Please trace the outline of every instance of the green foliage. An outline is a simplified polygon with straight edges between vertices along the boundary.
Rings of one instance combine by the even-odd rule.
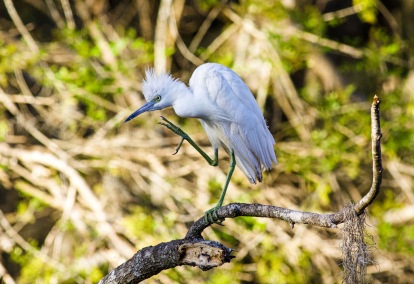
[[[42,53],[35,53],[26,51],[21,45],[15,44],[5,44],[5,42],[0,39],[0,86],[6,86],[11,83],[9,82],[10,78],[9,75],[20,69],[25,70],[35,67],[42,58]]]
[[[289,73],[293,73],[303,69],[306,65],[306,59],[309,54],[309,50],[310,46],[305,43],[301,40],[294,36],[287,40],[281,37],[276,33],[271,35],[271,39],[273,40],[273,44],[279,49],[280,49],[280,53],[284,69]]]
[[[55,268],[49,265],[40,259],[29,254],[21,255],[23,254],[14,252],[14,260],[22,266],[21,275],[19,279],[19,283],[25,284],[33,283],[33,280],[36,279],[37,283],[50,283],[52,277],[55,273]]]
[[[414,106],[414,100],[409,96],[405,96],[399,91],[387,94],[383,100],[383,119],[387,121],[387,123],[383,125],[383,133],[385,142],[383,146],[383,149],[387,156],[391,158],[396,158],[402,161],[410,164],[414,163],[413,155],[411,154],[414,146],[414,128],[412,122],[414,118],[414,114],[411,110]]]
[[[414,236],[414,225],[396,226],[386,222],[382,222],[378,225],[379,241],[379,247],[390,252],[401,253],[405,255],[409,255],[414,256],[414,248],[413,244]]]
[[[0,142],[4,141],[4,140],[6,136],[9,131],[9,127],[7,122],[4,120],[0,120]]]
[[[104,266],[105,267],[94,267],[92,270],[84,272],[84,278],[87,279],[93,283],[97,283],[98,282],[107,274],[103,273],[108,270],[108,267]]]
[[[208,186],[209,190],[212,194],[214,196],[220,194],[222,190],[222,184],[218,181],[215,179],[211,179],[210,181],[209,179]]]
[[[212,8],[216,6],[220,3],[220,0],[197,0],[196,2],[199,7],[203,10],[207,10]]]
[[[326,29],[326,24],[323,20],[321,14],[319,10],[316,6],[306,5],[298,9],[294,9],[289,12],[290,17],[296,22],[302,25],[302,30],[310,32],[317,35],[323,35]]]
[[[377,4],[375,0],[353,0],[353,6],[360,6],[362,11],[358,13],[358,14],[362,21],[372,24],[375,24],[377,21]]]
[[[277,249],[277,254],[276,256],[270,239],[265,239],[263,242],[263,248],[262,252],[266,257],[258,263],[257,270],[257,276],[260,283],[308,283],[312,282],[313,277],[318,278],[312,275],[312,269],[310,262],[311,255],[303,250],[299,256],[295,265],[291,265],[286,261],[288,252],[283,249]]]
[[[311,132],[311,140],[309,144],[309,149],[304,149],[305,156],[295,153],[282,153],[280,158],[285,167],[288,172],[293,172],[302,178],[306,184],[308,190],[316,193],[317,199],[312,199],[312,203],[316,208],[320,206],[324,207],[329,205],[331,201],[332,188],[329,182],[329,177],[332,173],[348,176],[349,179],[358,179],[360,172],[361,166],[365,161],[368,166],[369,161],[363,158],[365,154],[365,149],[370,146],[370,122],[368,114],[369,105],[367,104],[362,107],[357,105],[353,105],[351,95],[355,89],[352,85],[343,90],[327,93],[323,96],[314,97],[308,94],[306,89],[302,90],[303,97],[310,106],[314,107],[318,111],[317,118]],[[350,137],[359,143],[358,144],[351,142]]]
[[[379,218],[382,217],[384,211],[386,212],[390,210],[401,208],[403,207],[401,203],[397,201],[396,196],[394,192],[388,188],[384,188],[383,190],[383,194],[381,194],[381,198],[379,201],[372,205],[371,212],[372,215]]]
[[[155,220],[151,216],[150,212],[146,212],[145,208],[138,206],[132,207],[132,213],[124,218],[123,223],[127,231],[128,237],[135,239],[139,239],[143,238],[146,234],[154,234],[156,226]]]
[[[231,245],[229,246],[234,246],[238,244],[239,242],[235,236],[233,236],[233,235],[221,230],[214,230],[215,233],[220,240],[220,241],[226,243]]]
[[[217,283],[231,283],[233,280],[234,282],[234,276],[230,275],[232,274],[224,273],[215,273],[217,274],[213,274],[212,276],[206,283],[212,284]]]
[[[216,52],[210,56],[211,63],[212,62],[214,62],[222,64],[226,66],[232,66],[234,61],[234,55],[232,52],[228,51],[222,51],[220,52]],[[202,51],[204,49],[199,49],[199,51]]]
[[[280,1],[271,1],[249,0],[243,0],[241,5],[234,7],[242,14],[247,14],[253,17],[264,17],[273,21],[278,21],[286,19],[289,16],[284,6]]]
[[[58,64],[50,66],[54,73],[54,77],[49,79],[53,81],[45,81],[47,85],[54,84],[56,79],[66,85],[76,97],[81,107],[85,108],[85,112],[88,118],[98,121],[104,121],[108,119],[108,115],[112,115],[100,105],[95,102],[94,95],[109,101],[114,101],[115,97],[124,91],[119,85],[118,79],[119,75],[118,72],[126,74],[133,68],[139,65],[148,64],[153,61],[153,44],[136,37],[136,32],[131,29],[125,32],[125,37],[109,42],[110,49],[105,51],[110,53],[116,60],[114,64],[110,64],[104,57],[103,51],[90,35],[86,29],[79,30],[67,29],[56,31],[57,38],[65,42],[68,48],[73,52],[75,60],[68,62],[64,65]],[[126,49],[135,54],[134,60],[124,60],[123,55]]]

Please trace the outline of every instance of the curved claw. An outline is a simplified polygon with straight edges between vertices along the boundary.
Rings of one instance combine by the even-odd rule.
[[[184,140],[188,139],[188,135],[182,130],[167,119],[165,117],[161,116],[161,119],[167,123],[161,122],[159,122],[159,124],[166,127],[179,136],[182,137],[182,138],[175,150],[175,154],[174,152],[173,155],[177,154],[181,147],[184,141]]]
[[[182,145],[184,140],[186,139],[184,138],[182,138],[180,142],[176,148],[175,153],[172,154],[175,155],[176,155],[180,149]]]
[[[205,216],[204,217],[206,222],[210,224],[217,224],[223,226],[224,226],[223,222],[226,220],[222,218],[219,218],[217,211],[219,207],[215,207],[205,212]]]

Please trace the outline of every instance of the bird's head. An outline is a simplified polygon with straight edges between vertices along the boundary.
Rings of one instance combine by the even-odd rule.
[[[170,73],[163,73],[159,75],[156,74],[154,69],[147,69],[145,78],[142,84],[142,88],[144,96],[147,102],[141,107],[134,112],[126,119],[124,123],[129,121],[141,114],[148,111],[160,110],[168,107],[172,106],[176,98],[177,94],[183,91],[183,88],[187,88],[184,83],[178,80],[173,78]]]

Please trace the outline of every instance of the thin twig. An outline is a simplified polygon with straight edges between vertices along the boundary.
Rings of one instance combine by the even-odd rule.
[[[1,262],[0,263],[0,277],[4,283],[5,284],[14,284],[16,283],[12,277],[8,272]]]
[[[31,35],[28,31],[16,10],[12,0],[4,0],[5,5],[6,9],[10,16],[10,17],[15,25],[20,34],[22,35],[28,46],[31,51],[37,53],[39,50],[39,48],[35,41]]]
[[[69,164],[65,161],[50,153],[34,150],[13,149],[4,143],[0,143],[0,152],[2,155],[11,157],[17,159],[25,164],[40,164],[55,169],[66,176],[70,182],[70,186],[73,186],[79,196],[80,203],[85,205],[93,213],[92,217],[96,223],[97,228],[106,235],[116,249],[127,257],[131,254],[132,246],[116,234],[108,221],[108,217],[103,208],[103,205],[99,199],[81,175]],[[62,203],[61,205],[68,206]]]
[[[357,59],[363,58],[372,55],[370,50],[359,49],[354,47],[350,45],[344,44],[337,41],[331,40],[327,38],[316,35],[312,33],[301,30],[291,25],[283,28],[278,27],[271,30],[263,31],[256,27],[256,25],[251,25],[251,29],[252,35],[261,38],[268,38],[267,34],[271,33],[275,33],[288,38],[294,37],[303,40],[321,47],[325,47],[330,49]],[[384,61],[394,64],[398,66],[409,67],[409,63],[406,61],[394,56],[388,56],[383,58]],[[242,17],[237,14],[227,7],[226,9],[223,9],[223,14],[231,20],[236,23],[243,21]]]
[[[26,251],[37,257],[55,269],[62,272],[65,270],[65,266],[61,263],[52,258],[45,253],[41,250],[39,250],[34,247],[23,238],[13,227],[9,222],[4,214],[2,210],[0,210],[0,227],[3,229],[9,240],[13,240],[14,243],[18,245]]]
[[[65,26],[65,24],[58,10],[54,1],[52,0],[45,0],[46,5],[48,9],[53,20],[60,29],[63,29]]]
[[[346,17],[354,15],[362,11],[363,10],[363,6],[361,5],[355,5],[335,11],[322,14],[322,19],[325,21],[331,21],[336,19],[340,19]]]
[[[109,42],[105,36],[102,30],[101,30],[96,22],[90,20],[91,16],[89,13],[89,9],[88,4],[81,1],[77,1],[76,4],[77,14],[81,17],[84,22],[86,27],[88,30],[91,37],[94,41],[96,45],[99,49],[101,53],[101,58],[104,63],[109,66],[116,70],[116,60],[115,56],[112,51]]]
[[[36,139],[41,143],[47,147],[50,151],[54,153],[60,158],[64,160],[70,160],[71,157],[64,151],[53,141],[35,127],[31,121],[27,120],[10,98],[3,90],[0,86],[0,103],[4,105],[4,106],[15,118],[18,123]]]
[[[217,5],[219,6],[216,6],[210,11],[195,35],[189,46],[189,50],[194,53],[199,46],[202,40],[211,26],[212,22],[216,19],[222,9],[222,5]]]
[[[203,64],[204,62],[189,50],[182,39],[179,33],[176,20],[175,19],[175,14],[173,9],[172,8],[171,13],[169,20],[169,25],[170,31],[172,35],[176,40],[176,44],[181,53],[184,57],[195,65],[197,66]]]
[[[64,14],[66,19],[67,25],[69,28],[70,29],[74,29],[75,27],[75,23],[73,15],[70,4],[68,0],[61,0],[61,3]]]
[[[214,39],[204,52],[203,51],[200,55],[201,60],[205,61],[221,46],[235,34],[240,27],[240,25],[234,23],[229,26],[222,32],[221,32],[219,36]]]

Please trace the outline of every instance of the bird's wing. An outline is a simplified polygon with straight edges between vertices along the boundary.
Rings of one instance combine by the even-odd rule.
[[[261,135],[252,135],[248,133],[245,133],[244,137],[249,140],[249,144],[255,149],[255,153],[259,155],[262,163],[266,169],[270,169],[273,162],[278,163],[274,152],[273,145],[275,144],[275,140],[269,131],[261,111],[253,95],[250,90],[244,82],[235,72],[225,66],[220,73],[225,79],[234,93],[244,105],[244,106],[250,110],[249,115],[255,117],[255,122],[254,126],[255,128],[259,127],[261,131]],[[255,133],[259,134],[259,132]],[[256,146],[260,145],[260,147]]]
[[[244,171],[251,181],[256,178],[261,180],[261,164],[267,169],[272,168],[272,161],[276,162],[273,146],[274,140],[267,127],[262,114],[252,94],[248,88],[236,73],[225,67],[220,65],[214,65],[205,72],[205,85],[211,104],[209,108],[214,110],[209,121],[215,121],[220,123],[219,132],[220,139],[228,147],[232,148],[240,159],[245,169]],[[219,117],[221,121],[217,121]]]
[[[237,104],[243,106],[238,109],[246,108],[244,109],[249,112],[242,115],[248,115],[250,117],[255,117],[256,123],[260,123],[263,127],[267,129],[267,126],[262,113],[253,95],[250,90],[244,82],[235,72],[228,68],[219,64],[210,63],[211,67],[210,67],[206,81],[207,88],[209,89],[209,96],[213,98],[218,96],[222,97],[220,101],[224,104],[220,106],[229,111],[229,107],[228,102],[237,100]],[[273,145],[275,142],[272,136]],[[219,92],[220,89],[225,92]]]
[[[216,100],[220,89],[224,89],[231,90],[231,92],[227,92],[228,96],[236,96],[240,103],[254,114],[261,118],[263,118],[262,114],[258,105],[253,95],[250,90],[244,82],[235,72],[228,68],[222,65],[214,63],[208,63],[201,66],[195,71],[202,74],[197,74],[198,84],[203,76],[205,81],[206,86],[209,91],[208,94],[212,100]],[[225,102],[229,101],[228,99],[234,100],[234,98],[226,98]],[[220,96],[224,96],[221,93]],[[191,86],[191,80],[190,83]]]
[[[230,86],[234,93],[240,100],[244,105],[246,107],[253,113],[261,118],[263,118],[261,111],[253,95],[248,87],[245,83],[235,72],[230,69],[226,67],[226,68],[220,71],[221,75],[225,78],[226,82]]]

